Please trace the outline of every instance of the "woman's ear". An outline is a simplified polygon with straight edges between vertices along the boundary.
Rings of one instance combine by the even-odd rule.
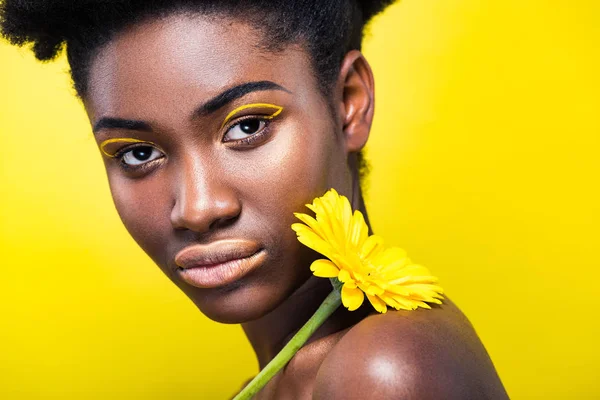
[[[338,83],[342,96],[339,108],[342,122],[342,130],[344,137],[347,152],[358,152],[364,147],[368,139],[373,118],[374,110],[374,81],[372,71],[367,61],[359,50],[352,50],[346,54],[342,62]]]

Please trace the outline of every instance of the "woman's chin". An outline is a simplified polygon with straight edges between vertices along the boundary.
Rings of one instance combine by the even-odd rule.
[[[180,287],[202,313],[210,319],[219,323],[234,324],[239,324],[256,320],[264,316],[276,308],[285,297],[285,293],[276,293],[277,289],[271,290],[265,286],[257,285],[249,285],[240,281],[221,287],[208,289],[201,289],[193,287],[184,288]]]
[[[170,276],[172,280],[192,301],[204,315],[216,322],[232,324],[239,324],[257,320],[265,316],[280,306],[296,291],[308,282],[312,274],[308,268],[298,268],[293,259],[301,260],[300,265],[310,265],[316,256],[312,253],[300,254],[289,252],[294,256],[288,259],[277,258],[269,262],[265,262],[257,269],[237,279],[210,287],[203,287],[202,283],[180,276]]]

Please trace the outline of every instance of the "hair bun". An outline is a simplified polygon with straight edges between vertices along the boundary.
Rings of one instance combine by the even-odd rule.
[[[45,61],[54,59],[61,51],[65,41],[61,38],[48,38],[44,39],[38,38],[34,43],[32,49],[34,53],[36,58],[39,60]]]
[[[37,59],[45,61],[54,59],[60,53],[67,38],[68,30],[65,30],[66,22],[70,20],[69,8],[66,4],[59,1],[17,1],[5,0],[0,3],[0,35],[14,45],[22,46],[26,44],[32,44],[32,49]]]
[[[395,2],[395,0],[357,0],[363,16],[363,21],[366,23],[377,14],[381,12],[388,6]]]

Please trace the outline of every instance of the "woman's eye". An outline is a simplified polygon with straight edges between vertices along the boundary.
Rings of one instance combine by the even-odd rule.
[[[125,165],[132,166],[139,166],[141,165],[159,158],[163,156],[161,152],[157,149],[151,146],[138,146],[134,148],[123,153],[120,158]]]
[[[267,123],[263,120],[256,118],[251,119],[247,119],[240,122],[231,127],[227,132],[224,138],[226,142],[227,141],[238,140],[243,139],[260,132],[264,129]]]

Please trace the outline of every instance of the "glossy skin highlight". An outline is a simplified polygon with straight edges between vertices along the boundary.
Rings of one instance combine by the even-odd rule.
[[[296,221],[293,213],[332,187],[349,198],[366,215],[358,183],[356,155],[367,142],[374,111],[374,82],[369,65],[358,50],[346,54],[330,100],[325,98],[319,89],[308,54],[301,45],[291,45],[274,54],[256,47],[263,35],[241,21],[185,15],[174,15],[158,20],[149,20],[128,28],[103,47],[93,59],[84,103],[99,145],[118,138],[137,142],[124,144],[114,155],[103,155],[114,203],[123,222],[137,243],[206,316],[216,321],[241,324],[263,367],[305,322],[332,289],[327,279],[313,278],[308,265],[320,256],[300,244],[290,226]],[[506,398],[486,352],[466,320],[449,300],[442,306],[429,311],[392,312],[385,316],[375,315],[368,305],[352,313],[341,308],[328,320],[282,372],[259,394],[259,398],[350,398],[354,385],[361,385],[361,390],[388,388],[394,392],[398,385],[420,388],[419,367],[427,374],[436,374],[435,366],[418,362],[439,356],[445,371],[453,369],[460,358],[476,359],[478,367],[465,371],[479,381],[490,398]],[[226,284],[200,284],[185,277],[175,259],[185,260],[191,249],[208,249],[237,240],[244,241],[246,248],[261,251],[260,264]],[[413,373],[390,382],[390,371],[409,358],[414,354]],[[368,341],[375,336],[393,337],[404,329],[412,332],[413,340]],[[439,333],[435,340],[445,344],[435,348],[418,340],[432,329]],[[194,268],[194,261],[206,266],[212,258],[194,254],[184,266]],[[451,399],[456,381],[446,379],[444,389]],[[218,256],[227,260],[235,255],[229,253]],[[356,375],[373,378],[357,380]],[[338,369],[339,364],[353,367]]]

